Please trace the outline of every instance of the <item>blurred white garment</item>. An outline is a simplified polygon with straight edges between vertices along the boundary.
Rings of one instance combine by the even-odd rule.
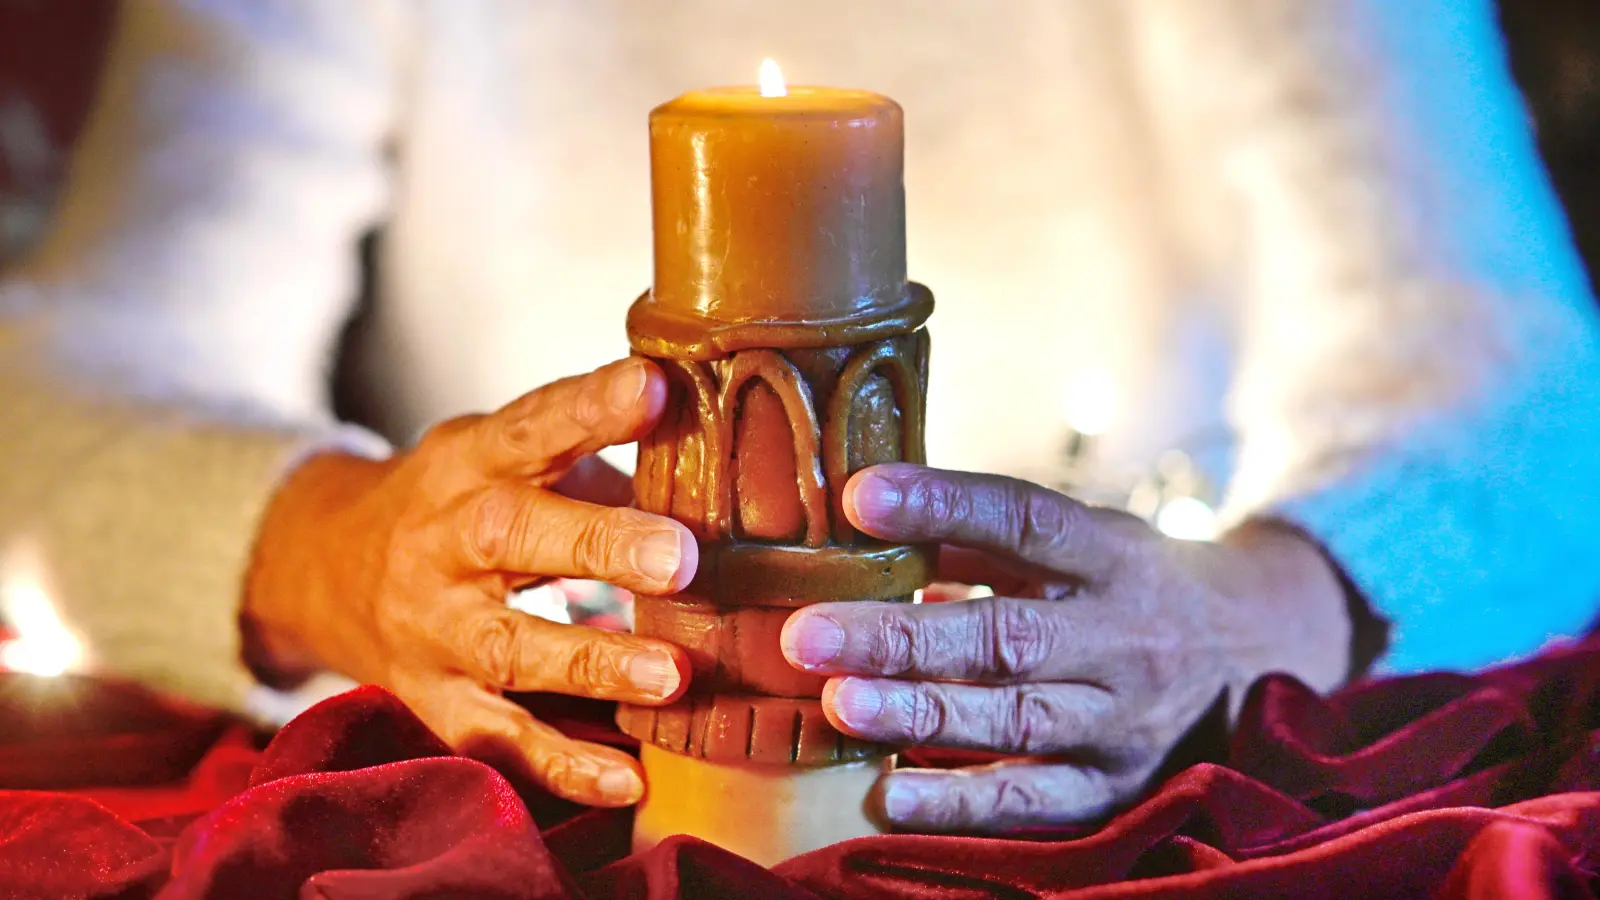
[[[793,82],[862,86],[894,96],[906,109],[911,274],[936,292],[928,455],[937,465],[1037,475],[1051,467],[1083,384],[1108,393],[1102,451],[1137,465],[1200,434],[1237,436],[1233,515],[1283,515],[1314,534],[1394,626],[1392,667],[1472,666],[1526,652],[1589,621],[1600,586],[1590,535],[1600,478],[1585,449],[1600,435],[1600,384],[1589,291],[1517,103],[1487,2],[1335,3],[1286,0],[816,0],[804,4],[693,0],[129,0],[108,78],[53,239],[0,295],[0,383],[16,401],[0,412],[0,535],[41,534],[63,570],[90,568],[115,591],[64,575],[62,605],[109,666],[227,703],[249,687],[230,654],[234,583],[247,555],[255,515],[294,456],[329,440],[361,445],[358,432],[327,433],[333,350],[356,301],[358,238],[381,226],[377,307],[355,357],[383,433],[404,442],[441,417],[495,407],[535,386],[625,354],[624,310],[651,278],[645,118],[651,106],[692,87],[753,80],[762,57],[778,58]],[[124,475],[179,465],[206,478],[140,502]],[[156,609],[208,610],[183,651],[173,649]],[[113,469],[69,452],[111,440],[128,456]],[[163,536],[157,548],[124,537],[133,518]]]

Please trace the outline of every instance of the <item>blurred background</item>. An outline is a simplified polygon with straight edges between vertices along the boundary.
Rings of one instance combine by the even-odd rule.
[[[39,237],[65,175],[67,155],[90,107],[117,5],[116,0],[0,0],[0,271]],[[1543,152],[1570,217],[1579,245],[1592,271],[1600,255],[1600,48],[1600,4],[1576,0],[1508,0],[1499,4],[1501,22],[1510,44],[1513,67],[1538,128]],[[1077,392],[1090,401],[1056,403],[1061,419],[1078,419],[1084,430],[1093,431],[1107,412],[1094,402],[1094,385]],[[917,200],[929,208],[928,194],[943,186],[914,183],[912,237],[916,239]],[[362,399],[346,389],[339,398],[342,413],[363,420]],[[915,113],[912,109],[909,178],[916,176],[917,154],[931,152],[918,146]],[[1062,457],[1067,462],[1085,447],[1068,428],[1063,430]],[[1165,468],[1182,482],[1183,464],[1169,460]],[[1204,455],[1207,436],[1198,434],[1190,451]],[[699,77],[702,72],[689,66],[679,77]],[[961,310],[947,309],[942,319],[949,322]],[[618,98],[629,107],[637,97]],[[914,278],[918,253],[913,240]],[[642,133],[638,152],[643,160]]]
[[[0,0],[0,272],[40,237],[65,176],[68,153],[90,107],[116,8],[115,0]],[[1592,277],[1600,257],[1600,4],[1590,0],[1502,0],[1498,14],[1510,48],[1512,66],[1539,134],[1541,148]],[[1176,537],[1206,538],[1211,533],[1217,488],[1208,459],[1215,436],[1199,432],[1139,471],[1109,473],[1089,467],[1096,435],[1107,411],[1095,402],[1105,395],[1089,386],[1077,394],[1078,400],[1039,407],[1059,419],[1060,451],[1046,471],[1029,473],[1079,495],[1133,510]],[[627,597],[595,586],[558,584],[534,591],[519,602],[530,611],[556,619],[574,618],[621,626],[628,620]],[[348,390],[351,381],[343,378],[335,391],[341,414],[362,421],[362,398]],[[11,610],[0,614],[0,628],[18,614]],[[38,668],[37,661],[11,660],[21,668]]]

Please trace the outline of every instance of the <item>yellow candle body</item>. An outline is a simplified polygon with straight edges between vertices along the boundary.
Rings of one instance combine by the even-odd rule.
[[[747,346],[823,346],[852,340],[835,340],[839,328],[849,332],[907,311],[903,167],[903,119],[900,107],[887,97],[864,91],[799,87],[782,97],[763,97],[753,88],[725,88],[689,93],[654,110],[650,118],[654,244],[654,289],[630,312],[630,334],[651,339],[639,350],[655,355],[710,359]]]

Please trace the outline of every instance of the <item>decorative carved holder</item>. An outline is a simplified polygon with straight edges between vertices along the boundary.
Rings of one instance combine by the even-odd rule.
[[[781,653],[778,635],[795,608],[826,601],[908,601],[932,576],[936,548],[889,545],[858,534],[844,515],[842,493],[851,473],[873,464],[924,460],[924,408],[932,295],[906,278],[901,110],[876,93],[799,88],[781,97],[761,97],[749,89],[720,89],[686,95],[653,111],[650,123],[655,252],[655,285],[629,310],[628,331],[634,352],[655,359],[668,375],[670,393],[663,421],[640,445],[635,487],[640,508],[684,522],[701,543],[696,580],[677,596],[636,599],[635,631],[686,647],[694,667],[689,693],[669,707],[621,707],[618,725],[640,741],[649,787],[636,819],[636,845],[687,831],[768,864],[823,843],[874,831],[862,807],[886,748],[843,736],[824,717],[819,698],[826,679],[791,668]]]
[[[886,751],[836,732],[822,714],[819,699],[825,679],[790,667],[778,649],[778,635],[795,608],[824,601],[857,600],[906,601],[931,578],[933,559],[929,548],[883,544],[857,533],[843,515],[842,492],[850,474],[877,463],[923,460],[923,413],[929,337],[925,329],[850,345],[819,348],[751,348],[711,361],[660,359],[673,385],[666,420],[641,446],[635,487],[641,508],[682,521],[702,540],[700,573],[684,594],[636,600],[636,631],[685,646],[694,664],[691,692],[666,708],[623,707],[618,722],[627,734],[673,752],[721,762],[775,763],[814,766],[868,759]],[[932,297],[913,286],[928,308]]]

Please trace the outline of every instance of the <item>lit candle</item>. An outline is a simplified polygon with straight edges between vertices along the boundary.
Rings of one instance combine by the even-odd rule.
[[[886,329],[907,319],[907,308],[931,306],[907,292],[903,171],[903,121],[900,106],[885,96],[862,90],[785,86],[776,65],[767,60],[757,86],[718,88],[688,93],[655,109],[650,116],[655,271],[653,292],[633,308],[628,323],[639,350],[709,358],[742,346],[769,343],[751,323],[872,319],[855,325]],[[806,341],[822,344],[834,336],[827,328]]]
[[[931,293],[906,279],[902,111],[892,100],[866,91],[787,86],[770,60],[753,86],[692,92],[657,108],[650,117],[655,274],[653,287],[630,308],[627,331],[634,351],[659,360],[673,387],[660,426],[642,440],[635,484],[639,508],[682,521],[701,541],[697,579],[681,595],[636,599],[636,631],[684,646],[695,668],[687,695],[665,708],[622,706],[617,722],[639,740],[649,787],[635,818],[635,846],[645,848],[671,834],[692,834],[766,865],[832,842],[877,831],[864,805],[887,748],[836,732],[821,707],[824,678],[789,666],[780,649],[780,631],[796,607],[831,601],[910,601],[934,572],[936,548],[884,544],[857,533],[843,512],[843,490],[851,474],[875,463],[923,462],[923,416]]]

